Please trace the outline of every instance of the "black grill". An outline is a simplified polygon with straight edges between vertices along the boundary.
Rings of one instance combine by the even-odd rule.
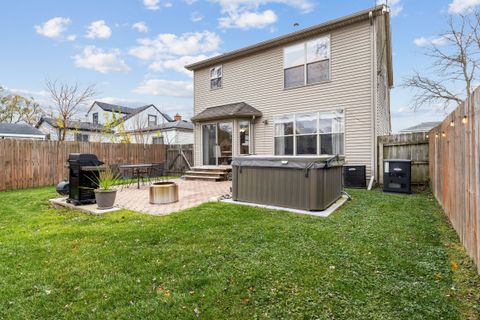
[[[384,185],[383,190],[387,192],[407,193],[411,193],[411,160],[384,160]]]
[[[77,205],[82,204],[95,203],[95,197],[94,190],[97,186],[96,183],[98,179],[99,172],[97,167],[103,164],[103,162],[99,161],[96,155],[92,154],[85,154],[75,153],[69,155],[68,164],[69,162],[69,197],[66,201]]]
[[[344,187],[349,188],[366,188],[366,166],[364,165],[345,165],[344,168]]]

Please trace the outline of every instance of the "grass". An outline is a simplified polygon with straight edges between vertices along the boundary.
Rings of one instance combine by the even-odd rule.
[[[7,319],[225,319],[256,319],[479,319],[480,278],[434,199],[428,194],[406,196],[351,190],[354,200],[327,219],[233,205],[211,203],[165,217],[155,217],[124,211],[102,216],[91,216],[75,212],[50,209],[46,200],[54,195],[52,187],[0,193],[0,319]]]

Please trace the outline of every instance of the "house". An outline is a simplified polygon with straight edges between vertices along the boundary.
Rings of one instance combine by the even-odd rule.
[[[0,123],[0,139],[22,139],[41,140],[45,140],[45,135],[40,130],[30,125],[24,124]]]
[[[153,144],[154,143],[177,144],[189,144],[193,143],[193,128],[192,124],[182,120],[178,113],[175,120],[168,115],[162,112],[153,104],[147,105],[137,108],[132,108],[96,101],[95,101],[85,115],[86,121],[70,121],[67,126],[67,134],[65,140],[69,141],[98,142],[109,142],[116,143],[124,141],[129,141],[133,143]],[[59,132],[59,126],[56,120],[52,118],[44,118],[36,125],[40,130],[50,135],[51,139],[58,140]]]
[[[66,128],[62,128],[57,120],[51,117],[42,117],[37,124],[36,128],[46,135],[48,140],[59,140],[63,130],[66,129],[65,141],[92,142],[109,142],[109,138],[104,134],[107,133],[106,129],[101,125],[88,122],[84,122],[77,120],[67,121]]]
[[[185,66],[194,73],[194,115],[191,120],[194,124],[194,163],[197,167],[229,165],[233,156],[253,154],[260,155],[280,155],[303,156],[327,154],[345,156],[348,163],[366,165],[368,176],[376,175],[376,154],[377,136],[390,134],[390,89],[393,85],[392,57],[389,9],[385,6],[379,6],[311,27]]]
[[[411,127],[406,128],[400,131],[400,133],[427,133],[432,129],[441,123],[442,122],[423,122],[421,123]]]
[[[130,132],[134,135],[137,134],[147,143],[154,144],[193,144],[193,125],[192,123],[182,119],[181,115],[177,113],[175,116],[173,121],[163,123],[143,129],[143,130]]]

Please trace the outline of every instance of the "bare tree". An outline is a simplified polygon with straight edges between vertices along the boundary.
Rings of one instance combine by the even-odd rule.
[[[465,15],[450,16],[448,22],[448,30],[434,39],[426,50],[425,55],[430,58],[432,62],[430,68],[431,74],[427,76],[415,71],[412,76],[405,78],[401,86],[413,89],[415,93],[413,97],[412,106],[415,111],[423,106],[428,105],[441,105],[445,111],[452,104],[458,104],[471,95],[473,90],[472,85],[478,78],[480,39],[480,12],[471,12]]]
[[[59,140],[65,140],[66,133],[68,126],[68,124],[77,113],[80,106],[84,104],[96,94],[94,85],[90,85],[82,89],[76,81],[73,85],[56,81],[46,80],[46,88],[51,98],[55,105],[56,111],[56,120],[59,127]]]

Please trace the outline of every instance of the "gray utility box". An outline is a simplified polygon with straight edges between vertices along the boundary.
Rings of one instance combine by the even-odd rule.
[[[233,181],[233,200],[252,203],[313,211],[323,211],[340,198],[343,190],[342,168],[344,157],[330,156],[300,157],[284,156],[241,156],[233,159],[232,165]]]

